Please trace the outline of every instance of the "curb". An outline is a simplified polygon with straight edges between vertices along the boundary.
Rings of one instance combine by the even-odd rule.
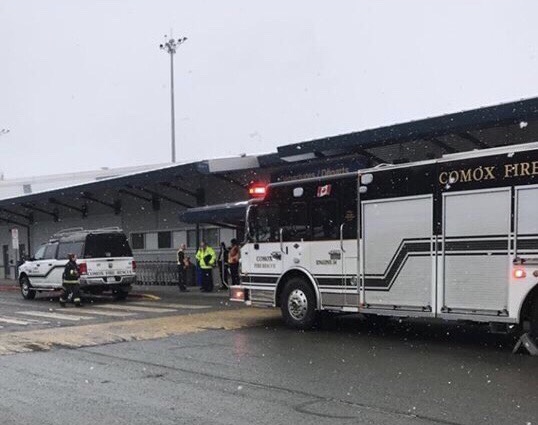
[[[18,286],[14,286],[0,285],[0,292],[17,291],[19,291],[20,290]]]

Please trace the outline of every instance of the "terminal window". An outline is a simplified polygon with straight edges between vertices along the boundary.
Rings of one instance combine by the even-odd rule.
[[[172,240],[170,231],[165,231],[167,232],[158,232],[158,248],[161,249],[171,248],[171,240]]]
[[[144,234],[142,233],[132,233],[131,236],[131,245],[133,249],[144,249],[145,247],[145,241]]]

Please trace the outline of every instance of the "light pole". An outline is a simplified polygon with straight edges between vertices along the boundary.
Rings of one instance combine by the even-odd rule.
[[[160,48],[165,51],[170,55],[170,68],[171,90],[171,150],[172,162],[175,163],[176,161],[175,131],[175,116],[174,93],[174,55],[176,52],[177,48],[187,40],[187,37],[175,39],[171,38],[163,44],[160,44]]]

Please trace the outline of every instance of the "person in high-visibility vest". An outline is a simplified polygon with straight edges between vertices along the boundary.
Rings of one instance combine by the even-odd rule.
[[[216,260],[216,255],[214,250],[208,245],[203,241],[202,241],[198,250],[196,254],[196,258],[202,274],[202,285],[201,292],[213,292],[213,287],[212,268],[214,267]]]
[[[76,258],[75,254],[68,254],[68,261],[64,269],[63,276],[62,287],[62,291],[59,302],[62,307],[65,307],[70,294],[72,298],[72,302],[78,307],[81,307],[80,288],[80,282],[79,280],[80,274],[78,266],[76,262]]]

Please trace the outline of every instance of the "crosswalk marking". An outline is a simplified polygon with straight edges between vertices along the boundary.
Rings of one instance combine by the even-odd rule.
[[[7,316],[4,315],[0,316],[0,322],[8,324],[24,325],[24,326],[28,325],[32,325],[36,324],[45,325],[50,323],[49,321],[39,320],[34,319],[26,318],[25,317],[23,321],[20,317]]]
[[[87,308],[83,307],[83,308],[71,311],[67,310],[62,313],[68,313],[85,314],[91,314],[104,316],[115,317],[123,317],[132,316],[136,315],[136,313],[113,311],[97,310],[99,309]]]
[[[102,308],[107,309],[120,310],[136,312],[146,312],[161,313],[174,312],[178,309],[166,308],[154,308],[138,306],[130,305],[112,305],[106,304],[104,305],[96,305],[95,308]]]
[[[211,308],[211,306],[205,305],[182,304],[169,304],[154,302],[135,302],[137,303],[133,303],[130,305],[141,306],[148,306],[161,307],[179,309],[194,309],[192,310],[200,309],[204,309]]]
[[[26,326],[30,324],[30,322],[16,319],[8,318],[4,317],[0,317],[0,322],[3,323],[21,325]]]
[[[18,311],[17,314],[22,314],[37,317],[44,317],[52,319],[60,320],[75,321],[88,320],[94,318],[89,316],[79,316],[63,314],[51,312],[29,311]]]

